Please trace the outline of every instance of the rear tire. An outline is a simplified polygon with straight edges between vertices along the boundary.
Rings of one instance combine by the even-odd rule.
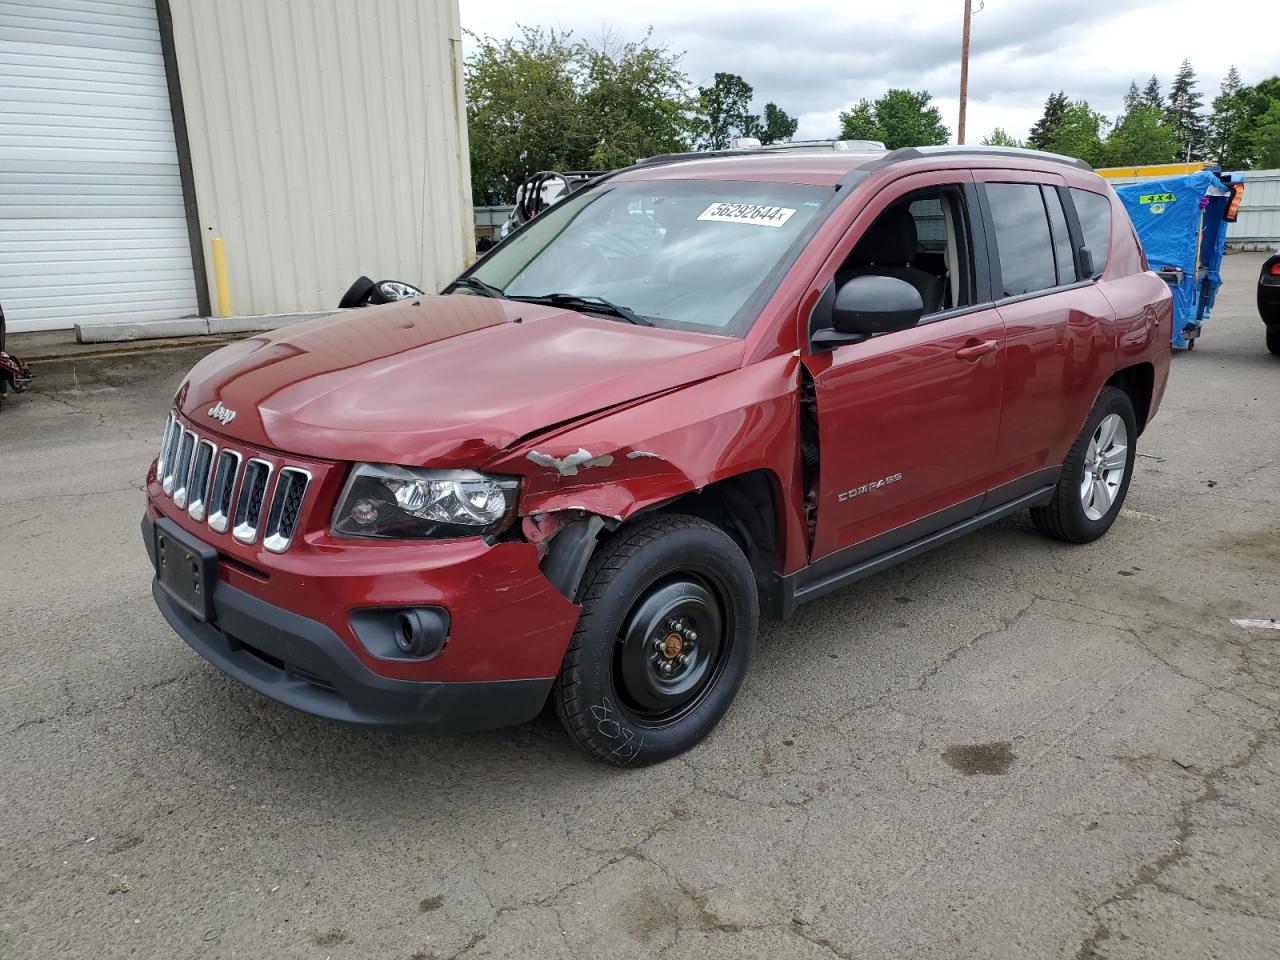
[[[1280,323],[1275,324],[1269,324],[1266,329],[1266,344],[1269,351],[1274,355],[1280,356]]]
[[[374,290],[375,284],[368,276],[361,276],[349,287],[340,300],[338,305],[339,309],[350,309],[365,305],[371,292]]]
[[[1102,391],[1065,461],[1051,502],[1030,510],[1032,522],[1043,534],[1059,540],[1080,544],[1094,541],[1107,532],[1122,507],[1132,475],[1136,452],[1137,425],[1133,405],[1128,395],[1118,388],[1107,386]]]
[[[560,721],[577,744],[592,757],[619,766],[640,766],[662,761],[690,749],[711,731],[729,707],[745,675],[753,653],[758,625],[758,601],[754,574],[738,545],[720,529],[696,517],[666,515],[643,520],[623,529],[596,549],[580,588],[581,614],[550,697]]]

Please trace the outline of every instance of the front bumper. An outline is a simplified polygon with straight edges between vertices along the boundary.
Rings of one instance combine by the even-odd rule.
[[[517,590],[513,607],[505,611],[506,631],[492,631],[492,621],[475,613],[477,603],[502,617],[501,605],[489,591],[441,592],[418,579],[412,594],[398,585],[397,575],[361,564],[358,571],[334,556],[308,558],[308,576],[292,577],[287,569],[275,569],[265,582],[243,575],[232,558],[220,552],[209,602],[212,615],[206,622],[175,601],[157,580],[153,580],[154,601],[175,632],[200,655],[228,675],[270,698],[310,714],[355,724],[450,733],[478,730],[522,723],[536,716],[545,702],[572,629],[571,617],[548,616],[543,604]],[[450,610],[454,618],[444,653],[424,660],[384,659],[366,647],[351,627],[352,611],[430,602]],[[142,533],[154,568],[156,561],[154,527],[161,514],[152,505],[142,519]],[[388,595],[369,590],[369,579],[391,584],[395,592]],[[561,599],[554,613],[576,615],[576,607]],[[524,656],[502,657],[514,644]]]
[[[1280,277],[1264,273],[1260,278],[1257,290],[1257,305],[1260,316],[1267,325],[1280,324]]]
[[[553,683],[553,678],[470,682],[439,682],[396,680],[376,675],[362,664],[332,631],[322,624],[274,606],[220,582],[212,595],[217,618],[212,624],[200,621],[178,606],[154,579],[152,597],[170,625],[189,646],[220,670],[258,692],[301,711],[334,720],[363,725],[452,733],[480,730],[526,722],[539,714]]]

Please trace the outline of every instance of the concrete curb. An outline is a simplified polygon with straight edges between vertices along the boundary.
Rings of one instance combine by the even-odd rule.
[[[112,343],[194,336],[224,335],[272,330],[313,319],[332,315],[336,310],[314,312],[252,316],[189,318],[161,321],[127,322],[75,325],[76,341],[83,344],[94,343]]]

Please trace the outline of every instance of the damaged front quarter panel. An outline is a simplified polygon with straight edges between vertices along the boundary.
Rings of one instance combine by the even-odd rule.
[[[534,464],[556,470],[561,477],[576,476],[580,469],[584,470],[596,467],[606,467],[612,465],[614,459],[612,455],[606,454],[595,456],[585,449],[580,448],[575,452],[560,458],[535,450],[527,453],[527,459]]]
[[[789,514],[800,482],[797,449],[797,391],[799,363],[795,356],[783,354],[541,437],[524,447],[513,448],[486,464],[485,470],[522,476],[520,511],[523,535],[543,552],[544,573],[563,564],[570,576],[556,585],[572,590],[600,531],[623,523],[636,514],[742,473],[764,470],[774,474],[785,502],[780,508]],[[804,563],[803,515],[796,525],[788,518],[783,553],[789,563]],[[555,558],[562,552],[578,555],[578,549],[568,550],[570,529],[576,531],[572,538],[587,551],[580,564]]]

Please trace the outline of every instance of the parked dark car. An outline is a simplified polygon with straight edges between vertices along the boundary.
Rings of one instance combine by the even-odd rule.
[[[1121,510],[1134,468],[1137,439],[1159,408],[1170,366],[1172,309],[1168,286],[1149,269],[1117,194],[1084,163],[1031,151],[908,148],[892,151],[665,156],[597,179],[534,217],[444,291],[290,327],[227,346],[198,363],[178,389],[148,481],[143,537],[157,575],[152,594],[168,622],[202,657],[254,689],[303,711],[359,724],[456,731],[528,722],[550,701],[571,737],[594,758],[641,765],[674,756],[704,738],[729,707],[751,663],[760,615],[786,619],[798,605],[1022,509],[1049,538],[1084,544],[1105,534]]]
[[[1270,352],[1280,356],[1280,250],[1278,250],[1265,261],[1260,271],[1257,293],[1257,302],[1259,313],[1266,326],[1266,343]]]
[[[7,352],[7,336],[6,323],[2,305],[0,305],[0,405],[2,405],[6,394],[10,392],[20,393],[25,391],[31,379],[30,368],[18,358]]]

